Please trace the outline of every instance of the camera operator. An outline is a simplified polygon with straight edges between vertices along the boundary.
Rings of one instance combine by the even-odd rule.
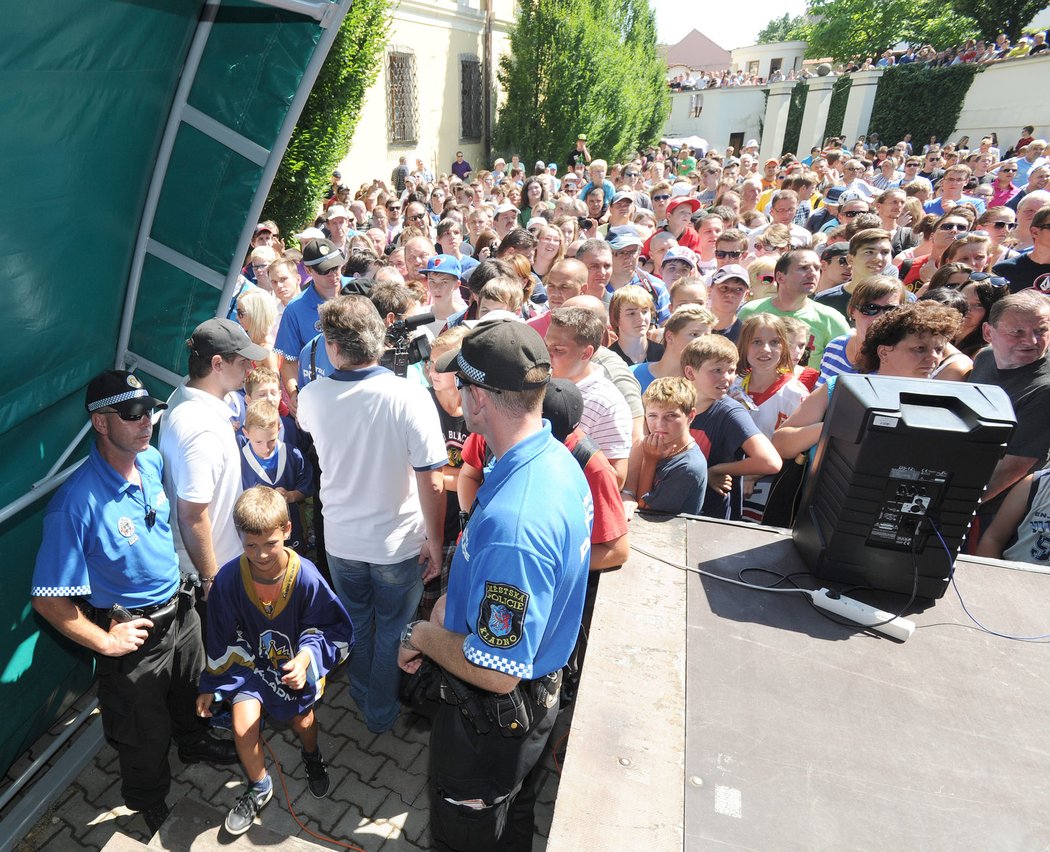
[[[348,665],[351,695],[361,709],[368,729],[377,733],[390,729],[399,713],[397,652],[400,629],[415,615],[424,581],[440,574],[445,507],[443,469],[448,459],[437,412],[426,390],[414,381],[402,381],[377,363],[389,343],[386,324],[374,303],[361,296],[340,296],[321,306],[319,316],[327,358],[337,367],[323,380],[310,383],[300,390],[299,424],[312,435],[323,474],[321,481],[326,553],[333,583],[353,622],[358,639]],[[376,285],[371,296],[377,303],[389,298],[393,309],[384,312],[391,323],[415,301],[406,286]]]
[[[366,293],[375,306],[388,330],[384,351],[379,360],[379,366],[386,367],[402,377],[408,377],[424,387],[430,387],[425,377],[425,361],[429,358],[431,337],[423,327],[434,319],[432,314],[419,312],[419,299],[412,289],[403,283],[378,282],[372,279],[358,278],[343,289],[341,295],[359,295]],[[334,369],[325,347],[323,334],[318,334],[303,348],[299,362],[298,385],[300,389],[316,379],[331,375]],[[404,350],[401,368],[395,370],[395,361],[399,342]]]

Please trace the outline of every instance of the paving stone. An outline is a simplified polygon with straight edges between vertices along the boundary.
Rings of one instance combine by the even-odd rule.
[[[404,770],[409,769],[424,751],[423,745],[417,742],[407,742],[394,736],[390,731],[377,737],[373,746],[374,750],[383,753],[395,761],[398,767]]]
[[[18,852],[35,852],[40,849],[69,850],[80,849],[85,848],[74,839],[70,827],[63,824],[60,831],[49,838],[45,846],[28,846],[21,844],[17,848]]]
[[[344,816],[336,823],[331,834],[334,838],[350,842],[369,852],[379,850],[383,843],[385,837],[373,830],[370,819],[364,815],[358,807],[351,805]]]
[[[378,786],[371,782],[364,782],[351,770],[338,788],[333,787],[329,794],[331,798],[356,806],[366,817],[372,817],[378,810],[386,798],[392,791],[387,788]]]
[[[363,750],[355,744],[351,744],[346,748],[341,750],[337,753],[332,755],[329,761],[332,764],[346,767],[353,771],[362,780],[366,782],[370,781],[387,761],[385,754]]]
[[[57,806],[52,806],[38,821],[31,831],[16,847],[16,852],[32,852],[32,850],[52,848],[58,849],[58,845],[53,845],[52,841],[62,832],[69,829],[55,812]]]
[[[381,785],[396,792],[405,803],[414,803],[420,792],[426,789],[428,777],[426,774],[415,774],[404,771],[389,760],[375,776],[372,783]]]

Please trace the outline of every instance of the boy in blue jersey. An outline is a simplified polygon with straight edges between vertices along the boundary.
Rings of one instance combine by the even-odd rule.
[[[261,711],[289,723],[300,740],[309,789],[316,798],[327,796],[330,780],[318,744],[318,726],[312,705],[322,696],[326,675],[347,657],[354,641],[352,625],[344,607],[313,565],[283,545],[290,531],[287,503],[274,489],[258,486],[245,491],[235,504],[234,523],[244,545],[244,555],[221,568],[208,598],[207,669],[202,673],[196,705],[200,717],[211,717],[211,703],[218,698],[230,700],[237,753],[248,776],[249,788],[226,817],[225,829],[234,835],[244,834],[251,826],[257,813],[270,799],[274,788],[265,766],[260,731]]]
[[[275,489],[288,502],[292,529],[286,544],[301,553],[304,541],[299,505],[313,493],[313,469],[300,450],[279,438],[281,422],[277,409],[270,401],[260,400],[248,405],[242,438],[241,459],[242,488],[246,490],[257,485],[264,485]]]

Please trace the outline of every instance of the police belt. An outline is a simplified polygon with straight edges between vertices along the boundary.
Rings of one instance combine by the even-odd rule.
[[[151,606],[133,609],[128,610],[134,617],[147,618],[167,608],[176,602],[183,590],[181,585],[171,597],[162,603]]]
[[[481,690],[441,668],[440,698],[446,703],[457,706],[464,717],[479,734],[486,734],[495,726],[504,737],[519,738],[526,736],[538,720],[557,702],[561,686],[562,672],[558,670],[542,677],[532,680],[520,680],[509,693],[495,693]]]

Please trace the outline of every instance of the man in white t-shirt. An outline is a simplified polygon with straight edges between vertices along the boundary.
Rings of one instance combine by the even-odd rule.
[[[353,622],[356,642],[349,661],[350,691],[371,731],[378,733],[391,729],[399,713],[397,652],[401,628],[415,617],[424,582],[440,574],[445,506],[443,468],[449,460],[437,411],[426,389],[377,365],[385,349],[386,327],[373,302],[361,296],[341,296],[321,305],[318,312],[327,355],[336,369],[301,389],[297,416],[300,426],[312,435],[319,459],[327,558],[333,583]]]
[[[571,380],[576,383],[584,398],[584,411],[579,427],[603,450],[616,472],[620,488],[626,479],[627,465],[632,445],[632,418],[630,409],[623,395],[591,359],[600,346],[604,329],[603,321],[589,310],[577,307],[565,307],[551,311],[551,323],[545,338],[554,378]]]
[[[235,415],[223,397],[242,388],[253,361],[263,361],[271,351],[252,342],[240,324],[224,318],[208,320],[198,326],[187,343],[189,350],[188,382],[172,393],[161,426],[159,448],[164,460],[164,490],[176,504],[172,517],[173,534],[182,574],[198,574],[205,599],[218,569],[244,550],[233,524],[233,506],[242,492],[240,455],[231,418]]]

